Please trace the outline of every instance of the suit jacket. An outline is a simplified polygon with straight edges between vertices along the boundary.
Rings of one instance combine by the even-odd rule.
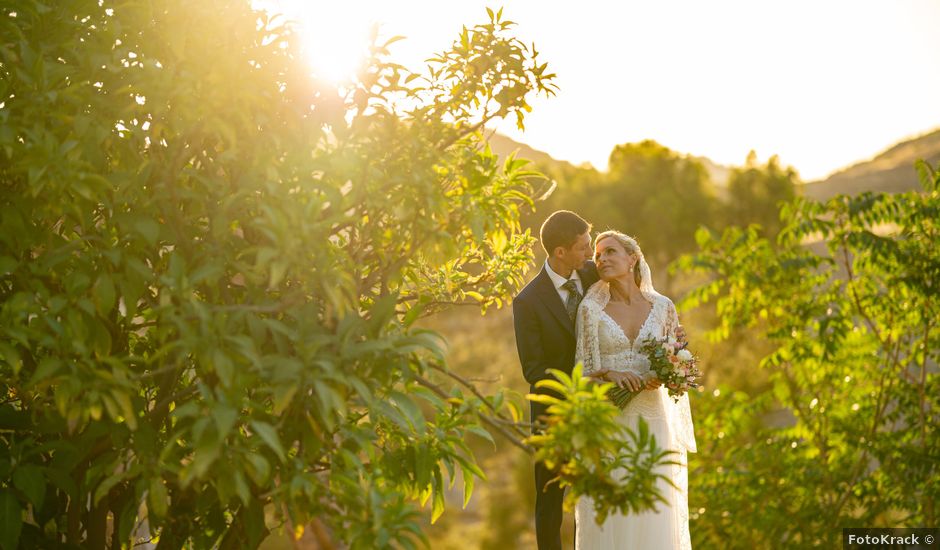
[[[553,378],[548,369],[557,369],[569,374],[574,367],[576,341],[574,323],[567,314],[565,307],[544,266],[539,274],[522,289],[512,302],[516,344],[525,379],[530,383],[532,393],[547,393],[534,385],[540,380]],[[589,261],[584,268],[578,270],[584,292],[599,279],[594,263]],[[544,410],[544,405],[531,403],[533,423]]]

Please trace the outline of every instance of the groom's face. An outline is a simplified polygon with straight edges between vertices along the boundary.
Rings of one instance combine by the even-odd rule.
[[[593,252],[591,244],[590,232],[586,232],[579,236],[571,247],[562,250],[562,257],[560,258],[566,265],[572,269],[581,269],[587,260],[592,256]]]

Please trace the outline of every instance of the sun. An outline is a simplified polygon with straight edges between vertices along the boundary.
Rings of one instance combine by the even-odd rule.
[[[367,56],[370,31],[372,23],[364,14],[357,2],[347,2],[312,0],[278,0],[272,3],[290,19],[296,21],[302,41],[303,51],[309,62],[314,75],[319,79],[338,84],[342,84],[351,81]]]

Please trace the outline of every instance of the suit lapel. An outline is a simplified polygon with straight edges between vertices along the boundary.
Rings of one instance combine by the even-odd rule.
[[[542,297],[542,301],[567,331],[574,335],[574,324],[568,315],[564,305],[548,274],[543,267],[537,278],[538,288]]]

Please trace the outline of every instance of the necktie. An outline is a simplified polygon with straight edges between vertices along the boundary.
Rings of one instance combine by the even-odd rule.
[[[568,295],[565,306],[567,312],[572,321],[574,321],[576,316],[578,306],[583,297],[578,290],[577,285],[575,280],[569,279],[561,286],[568,291]]]

